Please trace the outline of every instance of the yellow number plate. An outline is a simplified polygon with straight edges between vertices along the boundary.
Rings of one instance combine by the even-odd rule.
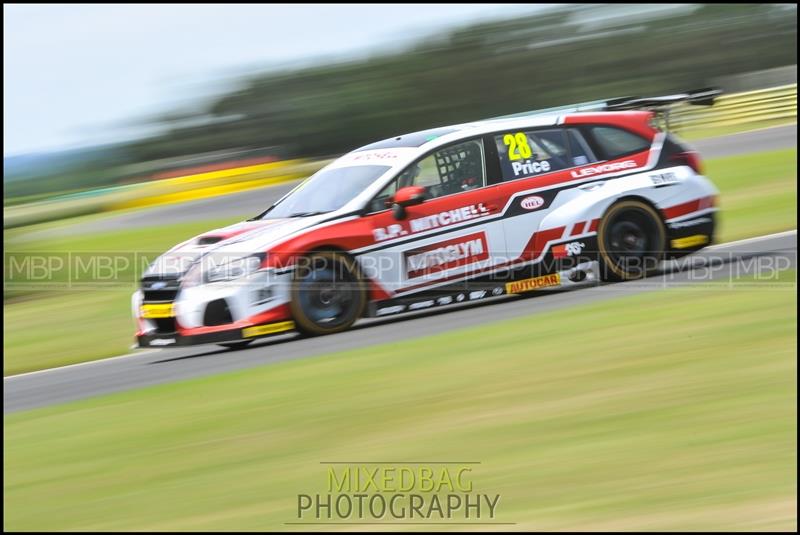
[[[244,328],[242,331],[242,335],[246,338],[276,333],[291,330],[295,328],[295,325],[293,321],[285,321],[271,324],[261,325]]]
[[[141,318],[148,319],[169,318],[174,316],[172,303],[168,303],[164,304],[143,304],[140,308]]]

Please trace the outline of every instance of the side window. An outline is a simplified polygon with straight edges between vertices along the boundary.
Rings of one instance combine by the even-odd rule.
[[[528,131],[507,132],[496,135],[495,138],[503,179],[505,181],[534,176],[576,166],[570,160],[568,143],[565,131],[560,129]]]
[[[599,160],[594,155],[586,141],[578,130],[574,128],[569,128],[567,132],[569,140],[571,160],[573,166],[582,166]]]
[[[472,140],[443,148],[409,166],[394,180],[387,185],[370,203],[369,212],[384,211],[398,189],[414,185],[426,187],[426,198],[430,199],[483,187],[486,182],[484,164],[483,144],[481,140]]]
[[[622,129],[618,128],[602,126],[597,126],[592,128],[592,134],[597,144],[604,153],[605,159],[613,159],[645,150],[650,147],[650,143],[642,137]]]

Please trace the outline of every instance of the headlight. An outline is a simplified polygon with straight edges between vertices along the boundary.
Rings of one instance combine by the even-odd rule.
[[[187,287],[196,286],[202,284],[230,281],[247,276],[259,270],[263,259],[263,255],[251,255],[251,256],[235,258],[222,258],[206,257],[195,265],[186,273],[182,279],[182,286]]]

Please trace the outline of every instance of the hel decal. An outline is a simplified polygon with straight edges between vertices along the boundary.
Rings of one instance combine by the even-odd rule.
[[[535,195],[526,197],[521,201],[521,207],[527,210],[535,210],[541,207],[545,204],[545,200],[541,197]]]

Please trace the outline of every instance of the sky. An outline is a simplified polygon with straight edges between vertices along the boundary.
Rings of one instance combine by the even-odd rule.
[[[528,15],[546,6],[525,4],[384,4],[252,5],[248,4],[152,5],[4,5],[4,156],[106,143],[143,134],[146,118],[230,88],[237,74],[278,66],[297,66],[325,58],[346,57],[408,43],[421,36],[474,21]]]

